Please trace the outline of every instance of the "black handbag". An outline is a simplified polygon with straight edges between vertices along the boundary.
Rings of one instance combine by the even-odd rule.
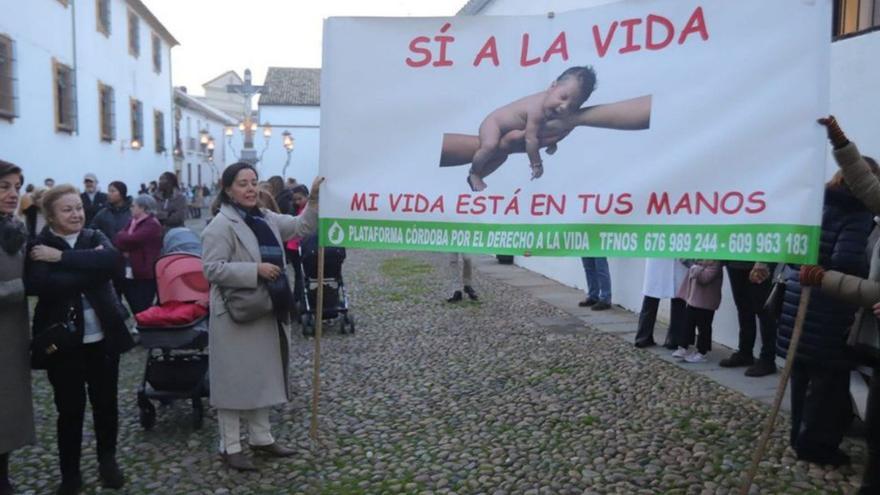
[[[69,350],[75,348],[82,342],[82,338],[77,329],[76,322],[76,311],[75,307],[71,306],[64,321],[52,324],[34,335],[31,344],[31,350],[32,364],[36,367],[42,367],[47,361],[51,357],[57,353]]]

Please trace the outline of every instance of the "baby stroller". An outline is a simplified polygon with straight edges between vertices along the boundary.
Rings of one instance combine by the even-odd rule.
[[[346,256],[345,248],[335,247],[325,247],[324,270],[323,313],[322,317],[324,321],[336,319],[341,333],[355,333],[355,321],[349,310],[349,305],[342,274],[342,265]],[[301,319],[303,336],[313,336],[315,332],[318,279],[318,239],[316,235],[302,240],[299,248],[301,261],[298,269],[303,280],[301,298]]]
[[[137,399],[142,427],[149,430],[156,424],[156,409],[151,401],[157,400],[166,405],[177,399],[191,399],[193,411],[192,423],[195,430],[202,426],[204,412],[201,398],[209,395],[207,375],[208,365],[208,324],[207,307],[209,299],[209,285],[204,276],[201,257],[187,253],[172,253],[159,258],[155,265],[157,285],[158,304],[136,315],[141,346],[147,350],[147,360],[144,375],[138,391]]]

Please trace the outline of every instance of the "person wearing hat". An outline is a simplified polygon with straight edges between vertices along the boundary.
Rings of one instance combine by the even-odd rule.
[[[95,174],[91,173],[87,173],[84,177],[84,191],[81,196],[85,214],[85,225],[90,225],[96,214],[107,205],[108,201],[107,194],[103,193],[98,190],[98,180]]]

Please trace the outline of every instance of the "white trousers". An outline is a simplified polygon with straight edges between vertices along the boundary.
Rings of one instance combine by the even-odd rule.
[[[456,287],[457,289],[463,286],[468,286],[472,285],[472,259],[470,255],[462,253],[450,253],[450,265],[457,265],[460,257],[462,262],[461,281],[460,279],[461,285]]]
[[[264,446],[274,443],[274,439],[271,433],[271,427],[269,419],[270,407],[248,410],[217,409],[220,443],[219,448],[221,453],[232,454],[242,452],[240,426],[240,419],[244,418],[247,422],[248,430],[248,443],[252,446]]]

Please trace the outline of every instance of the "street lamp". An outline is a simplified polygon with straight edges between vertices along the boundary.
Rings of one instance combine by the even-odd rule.
[[[209,142],[208,141],[211,137],[207,129],[204,129],[200,130],[200,144],[205,145]]]
[[[286,178],[286,171],[290,163],[291,159],[292,152],[294,148],[295,144],[295,139],[289,131],[285,130],[282,134],[282,144],[287,154],[286,161],[282,171],[282,177]]]

